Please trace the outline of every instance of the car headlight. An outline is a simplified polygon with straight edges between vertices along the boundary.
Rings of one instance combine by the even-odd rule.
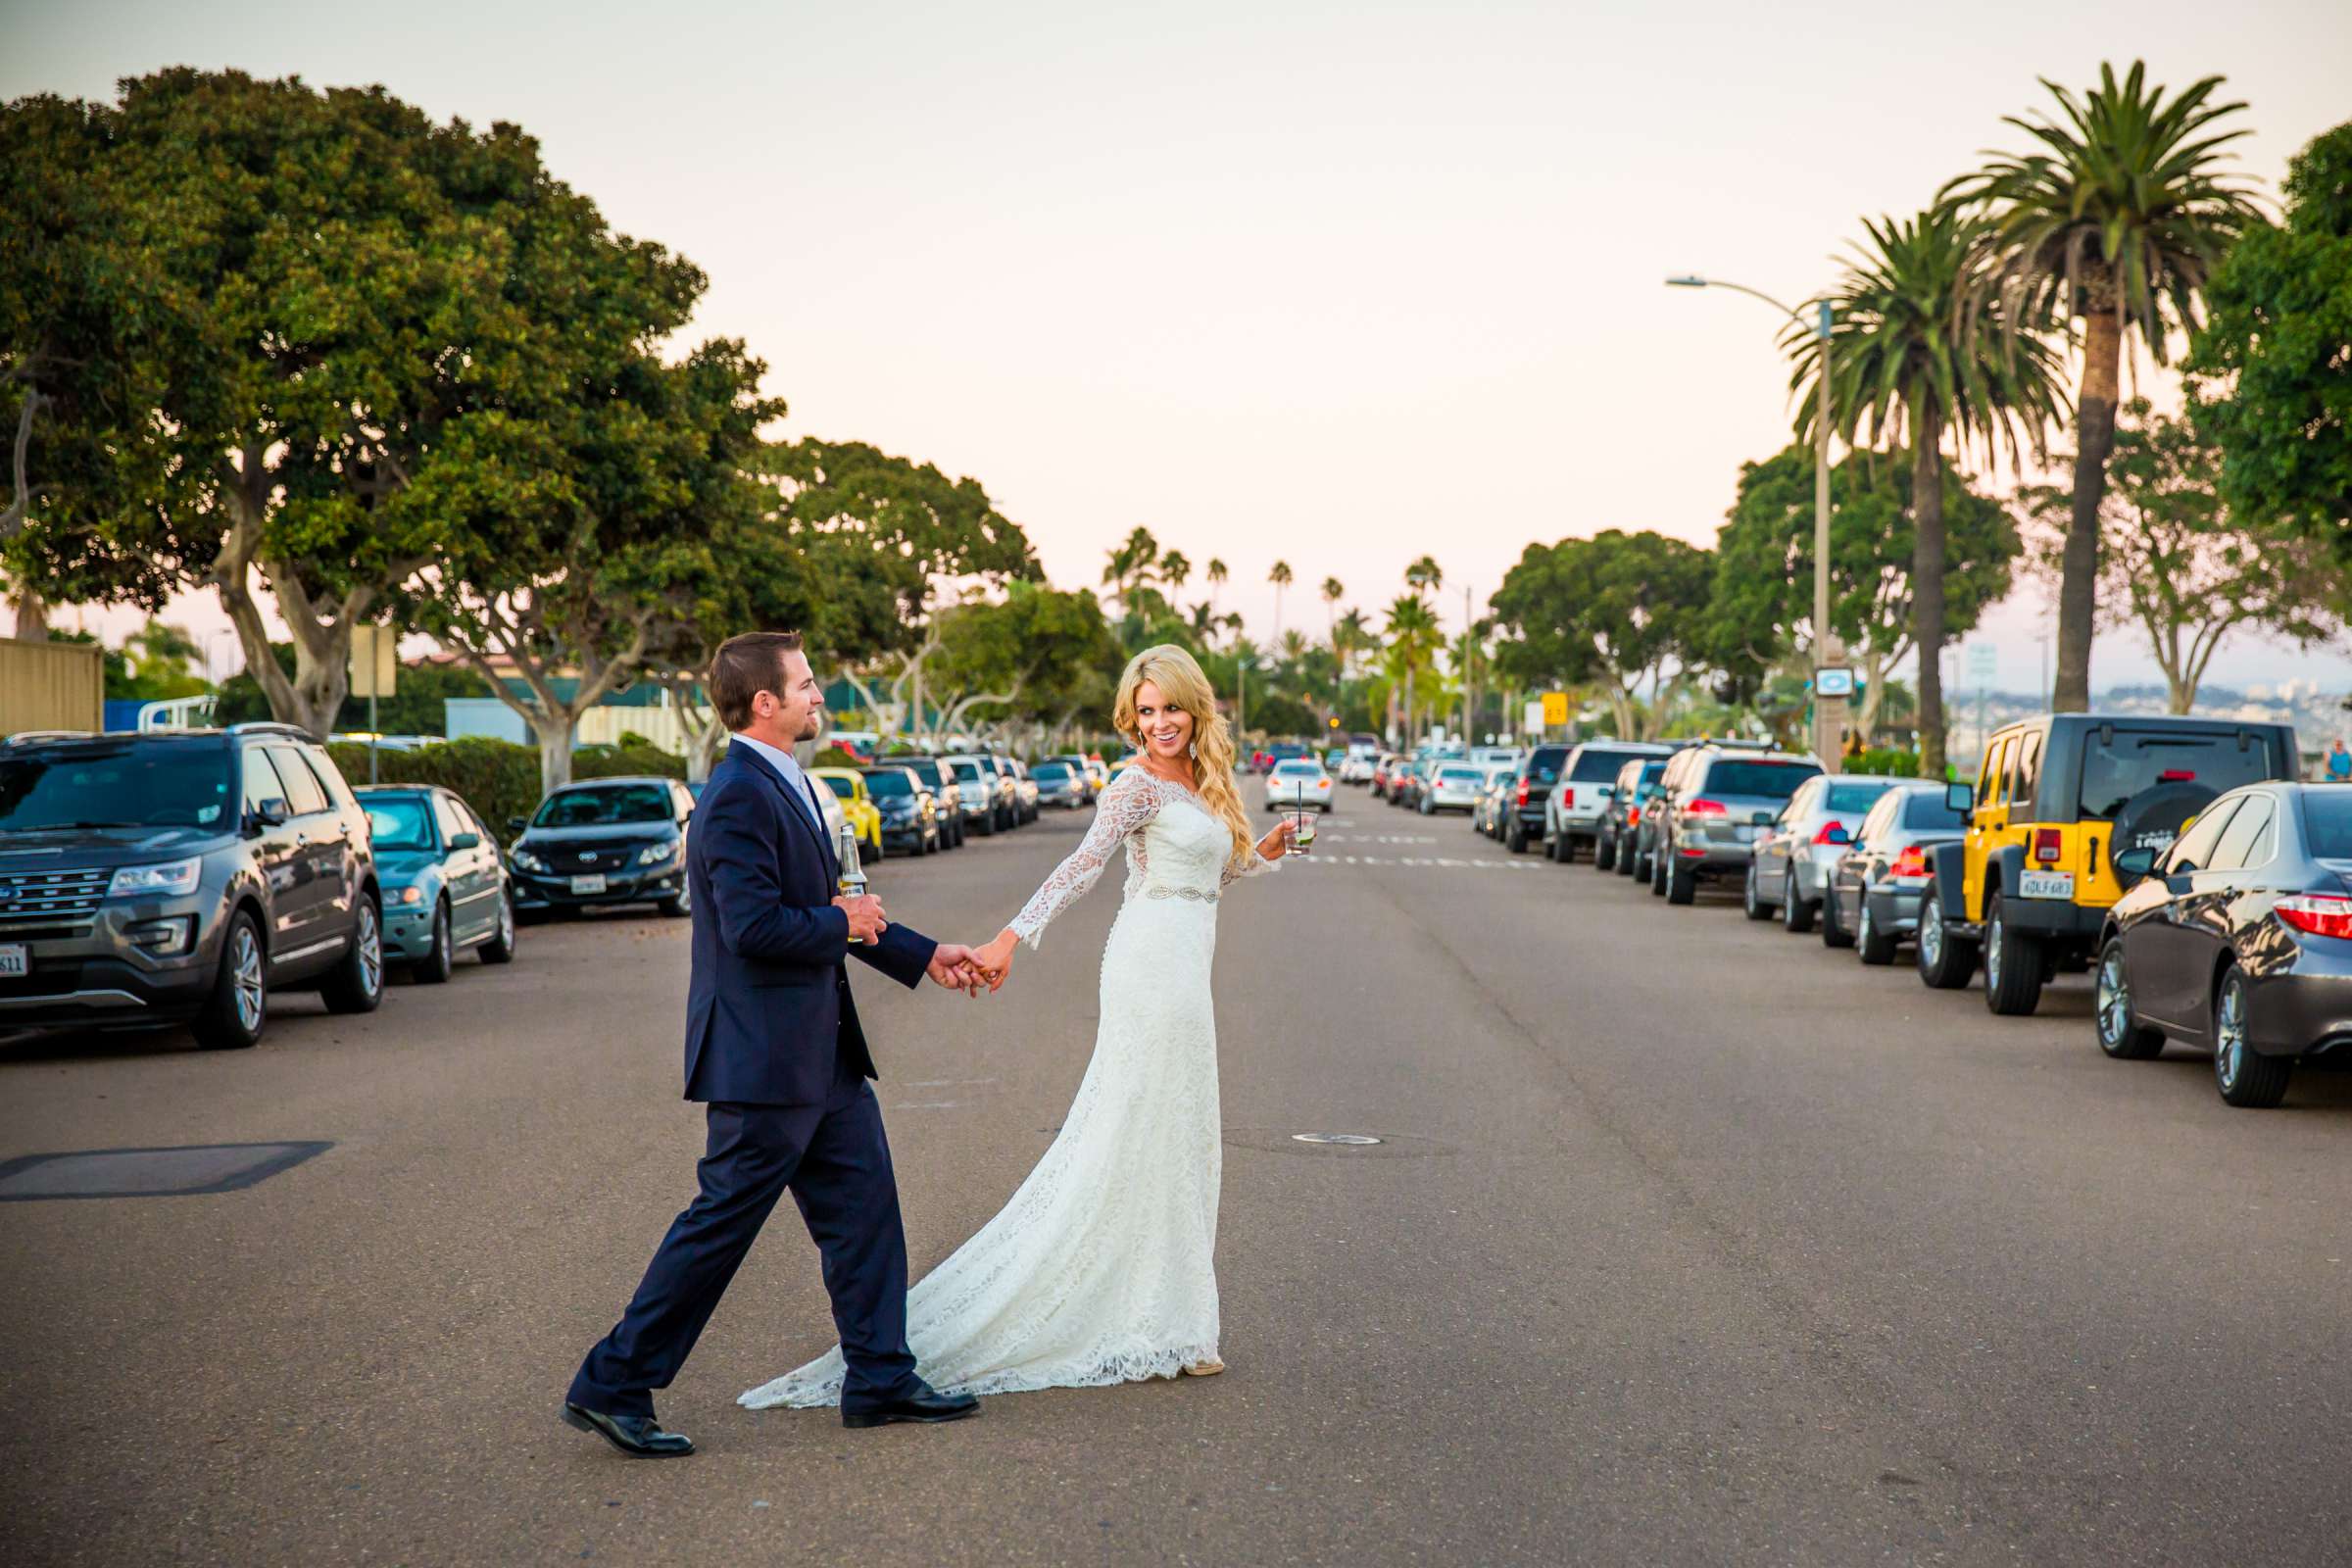
[[[407,906],[420,905],[423,901],[423,892],[419,886],[412,884],[399,890],[393,901],[398,905]]]
[[[639,865],[653,865],[666,862],[675,856],[678,841],[666,841],[647,846],[638,853],[636,860]]]
[[[140,895],[173,895],[194,892],[199,881],[202,863],[201,858],[190,858],[153,865],[121,867],[114,872],[109,889],[109,897]]]
[[[518,848],[512,852],[512,859],[516,866],[529,871],[545,873],[548,869],[545,862],[529,851]]]

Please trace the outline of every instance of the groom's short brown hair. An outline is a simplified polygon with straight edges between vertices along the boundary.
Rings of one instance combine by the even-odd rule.
[[[796,632],[757,632],[735,635],[722,643],[713,657],[710,672],[711,696],[722,723],[729,731],[741,731],[752,721],[754,697],[761,690],[783,694],[785,654],[803,649],[802,634]]]

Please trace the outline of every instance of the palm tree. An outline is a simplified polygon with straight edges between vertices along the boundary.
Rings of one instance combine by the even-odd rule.
[[[2120,84],[2111,65],[2102,64],[2100,85],[2081,98],[2044,78],[2062,117],[2004,118],[2041,145],[2026,155],[1988,153],[1985,168],[1948,183],[1938,200],[1984,208],[1990,221],[1981,243],[1989,262],[1981,296],[2002,298],[2009,332],[2028,332],[2043,320],[2082,321],[2082,368],[2075,406],[2076,463],[2073,506],[2062,557],[2053,710],[2073,712],[2089,707],[2089,654],[2095,613],[2099,514],[2114,433],[2124,340],[2134,331],[2157,364],[2164,365],[2174,325],[2193,331],[2198,323],[2198,298],[2213,268],[2240,233],[2264,220],[2241,182],[2218,170],[2224,145],[2248,132],[2242,128],[2211,134],[2208,127],[2245,105],[2208,103],[2223,78],[2209,75],[2167,101],[2165,88],[2146,86],[2144,65],[2135,61]]]
[[[1210,588],[1212,612],[1216,607],[1221,586],[1228,580],[1229,572],[1227,565],[1220,559],[1212,558],[1205,564],[1204,576]]]
[[[1151,579],[1160,559],[1156,541],[1148,529],[1140,526],[1132,530],[1122,545],[1108,552],[1101,582],[1112,586],[1124,612],[1132,613],[1131,596],[1138,585]]]
[[[1424,555],[1405,567],[1404,578],[1417,599],[1442,587],[1444,575],[1442,568],[1433,557]]]
[[[1327,576],[1321,584],[1320,593],[1327,606],[1327,620],[1336,630],[1337,604],[1346,592],[1343,582],[1335,576]]]
[[[1158,572],[1161,580],[1172,589],[1181,589],[1191,576],[1193,568],[1189,559],[1178,551],[1169,551],[1158,560]]]
[[[1345,674],[1349,656],[1358,651],[1369,649],[1373,644],[1373,635],[1361,610],[1351,609],[1337,618],[1332,633],[1334,652],[1340,658]]]
[[[1282,594],[1295,578],[1292,569],[1286,562],[1278,560],[1272,565],[1268,580],[1275,588],[1274,635],[1279,639],[1281,630]]]
[[[2020,427],[2038,455],[2045,428],[2064,419],[2061,357],[2042,338],[2020,334],[2010,340],[1997,317],[1964,310],[1973,282],[1987,265],[1979,242],[1983,220],[1945,205],[1906,221],[1864,220],[1871,243],[1856,250],[1832,303],[1831,392],[1833,429],[1851,446],[1862,422],[1873,445],[1910,443],[1915,538],[1909,587],[1920,672],[1919,728],[1922,777],[1941,778],[1947,742],[1940,691],[1940,654],[1945,638],[1944,441],[1948,434],[1957,452],[1979,442],[1989,458],[2002,437],[2014,466],[2021,452]],[[1821,347],[1811,327],[1791,326],[1784,342],[1795,363],[1791,386],[1804,392],[1799,436],[1814,441]]]
[[[1434,612],[1417,596],[1399,596],[1389,609],[1386,630],[1389,642],[1384,662],[1393,684],[1401,684],[1404,691],[1404,722],[1408,749],[1414,740],[1416,680],[1425,672],[1434,668],[1435,655],[1443,645],[1443,635]]]

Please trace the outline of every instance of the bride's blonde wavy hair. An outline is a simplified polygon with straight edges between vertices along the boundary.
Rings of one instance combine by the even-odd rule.
[[[1113,710],[1113,725],[1148,757],[1149,751],[1137,721],[1136,693],[1143,682],[1152,682],[1168,704],[1192,715],[1195,721],[1192,743],[1196,792],[1212,812],[1225,822],[1233,837],[1235,862],[1254,853],[1255,841],[1235,783],[1236,751],[1230,728],[1218,709],[1211,684],[1192,655],[1180,645],[1163,644],[1145,649],[1128,662],[1119,682]]]

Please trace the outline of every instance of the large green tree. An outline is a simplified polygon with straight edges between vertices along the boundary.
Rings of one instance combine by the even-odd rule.
[[[2138,629],[2167,679],[2171,712],[2189,713],[2209,662],[2231,632],[2256,628],[2306,647],[2335,629],[2326,604],[2336,574],[2313,557],[2324,552],[2323,544],[2291,535],[2273,519],[2234,513],[2217,490],[2223,454],[2186,421],[2158,415],[2144,398],[2124,404],[2103,503],[2106,546],[2101,555],[2101,624]],[[2071,496],[2059,487],[2036,486],[2022,496],[2057,539],[2071,516]],[[2044,570],[2055,565],[2055,548],[2043,550]]]
[[[2343,567],[2352,571],[2352,122],[2316,137],[2289,165],[2283,225],[2256,227],[2244,235],[2213,273],[2206,290],[2208,320],[2193,347],[2188,370],[2197,378],[2195,416],[2199,427],[2221,448],[2220,498],[2233,514],[2274,518],[2331,549]]]
[[[1812,447],[1793,445],[1762,463],[1742,465],[1738,499],[1717,538],[1707,642],[1722,666],[1754,672],[1773,664],[1811,638],[1814,540]],[[1855,453],[1832,469],[1831,625],[1865,677],[1858,728],[1867,736],[1880,718],[1889,671],[1918,646],[1917,585],[1921,563],[1914,518],[1926,511],[1912,504],[1920,465],[1900,451]],[[2017,525],[2004,507],[1971,489],[1962,475],[1938,464],[1943,494],[1934,512],[1942,537],[1933,557],[1940,589],[1939,635],[1964,633],[2008,591],[2022,546]]]
[[[1980,241],[1984,224],[1971,213],[1945,206],[1905,220],[1864,220],[1870,243],[1854,253],[1835,296],[1828,359],[1832,422],[1850,447],[1863,432],[1873,445],[1910,444],[1911,560],[1900,575],[1910,613],[1908,640],[1919,656],[1919,731],[1923,769],[1941,777],[1946,747],[1939,658],[1953,619],[1947,602],[1946,442],[1959,451],[1978,445],[1990,457],[2004,440],[2014,466],[2025,442],[2038,450],[2045,427],[2063,416],[2059,357],[2037,336],[1999,332],[2007,301],[1996,298],[1988,310],[1964,310],[1989,265]],[[1791,387],[1801,393],[1800,435],[1810,440],[1818,415],[1824,345],[1813,332],[1792,327],[1786,341],[1795,365]]]
[[[1018,580],[1009,583],[1003,600],[982,600],[941,612],[941,647],[932,663],[941,694],[935,739],[982,720],[1003,724],[1025,720],[1055,728],[1072,721],[1081,703],[1103,696],[1099,668],[1119,656],[1117,645],[1092,592],[1064,592],[1040,583]]]
[[[2167,363],[2174,329],[2198,325],[2199,298],[2220,260],[2237,238],[2263,220],[2243,183],[2223,170],[2227,145],[2248,131],[2217,124],[2246,106],[2212,101],[2223,78],[2206,76],[2176,95],[2146,82],[2144,66],[2136,61],[2122,79],[2103,63],[2098,86],[2082,95],[2043,79],[2060,112],[2006,120],[2038,145],[2023,154],[1991,153],[1984,168],[1948,183],[1941,200],[1983,210],[1988,221],[1980,243],[1987,264],[1977,298],[2002,301],[2005,328],[2022,335],[2045,322],[2081,322],[2082,373],[2075,401],[2076,456],[2072,505],[2060,573],[2053,708],[2064,712],[2089,707],[2089,658],[2096,614],[2101,508],[2127,342],[2134,338],[2158,364]]]
[[[1490,601],[1499,627],[1509,635],[1494,651],[1495,668],[1526,686],[1597,684],[1608,699],[1620,738],[1648,738],[1680,687],[1705,665],[1714,564],[1710,553],[1650,530],[1629,533],[1611,528],[1589,539],[1569,538],[1551,546],[1531,544]]]

